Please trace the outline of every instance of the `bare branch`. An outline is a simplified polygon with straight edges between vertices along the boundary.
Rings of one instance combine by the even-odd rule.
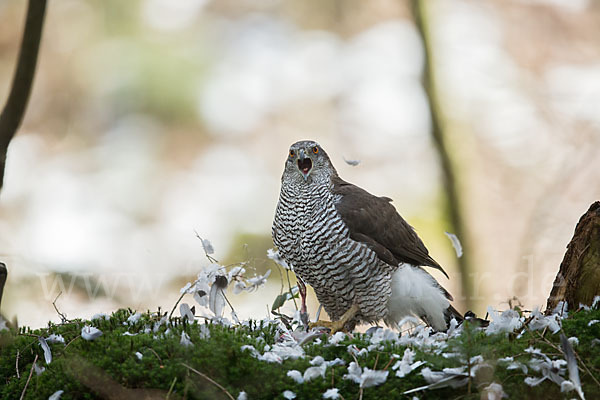
[[[23,389],[22,393],[20,397],[20,400],[23,400],[29,383],[31,379],[33,373],[34,367],[38,359],[38,355],[36,354],[30,370],[28,378]]]

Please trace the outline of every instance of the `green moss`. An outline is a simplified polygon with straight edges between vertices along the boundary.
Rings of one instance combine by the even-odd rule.
[[[301,399],[319,399],[328,388],[337,387],[346,400],[358,398],[359,385],[343,378],[353,357],[346,349],[351,343],[362,349],[369,345],[369,337],[359,334],[336,345],[325,345],[326,339],[304,346],[307,357],[278,364],[256,360],[248,350],[241,351],[242,344],[254,345],[261,352],[265,343],[273,343],[277,333],[274,326],[253,321],[248,326],[232,328],[219,325],[209,325],[210,339],[201,339],[202,324],[190,324],[174,319],[168,331],[164,323],[154,332],[154,326],[160,319],[156,313],[146,313],[132,326],[126,321],[132,310],[119,310],[108,319],[90,321],[76,320],[60,325],[50,324],[47,328],[35,330],[3,331],[0,335],[0,399],[20,398],[36,356],[38,365],[47,367],[39,377],[34,372],[25,393],[25,399],[45,399],[57,390],[64,390],[63,399],[95,399],[105,397],[107,392],[129,391],[130,397],[145,390],[158,389],[164,398],[171,388],[170,398],[205,399],[226,398],[223,391],[188,367],[195,369],[221,385],[235,398],[243,390],[250,399],[280,398],[283,390],[292,390]],[[552,359],[561,358],[558,334],[525,331],[521,336],[488,335],[469,326],[461,335],[448,341],[445,353],[456,353],[455,357],[446,358],[431,351],[416,349],[416,360],[425,360],[432,370],[465,365],[465,360],[480,354],[490,366],[478,372],[470,385],[457,389],[439,389],[419,393],[426,398],[480,398],[482,388],[493,382],[500,383],[511,398],[566,398],[557,384],[547,381],[533,388],[524,383],[525,374],[520,370],[509,370],[497,362],[498,358],[509,356],[525,364],[531,357],[524,350],[530,346],[539,348]],[[575,350],[583,363],[579,362],[581,379],[586,398],[600,398],[600,388],[588,371],[600,378],[600,345],[594,340],[600,337],[600,324],[588,325],[591,319],[600,319],[600,310],[576,312],[562,323],[566,337],[577,336],[580,340]],[[391,374],[384,385],[364,389],[363,399],[404,398],[403,391],[427,384],[417,370],[403,378],[396,378],[391,368],[395,362],[393,354],[402,355],[405,348],[387,342],[380,351],[373,350],[357,359],[362,367],[380,370],[387,367]],[[310,361],[316,354],[333,361],[337,356],[346,362],[346,366],[329,367],[324,377],[302,384],[297,384],[285,374],[293,369],[303,372],[310,366]],[[36,335],[47,337],[51,333],[63,335],[65,343],[50,344],[53,356],[53,362],[47,366]],[[92,342],[80,338],[82,327],[87,324],[99,328],[104,334]],[[190,336],[193,346],[186,347],[180,344],[182,330]],[[141,360],[136,357],[136,351],[144,355]],[[125,332],[135,333],[135,336],[124,336]],[[15,360],[19,353],[18,368]]]

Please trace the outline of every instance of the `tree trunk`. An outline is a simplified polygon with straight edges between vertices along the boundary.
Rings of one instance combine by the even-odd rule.
[[[574,235],[568,246],[547,302],[546,311],[552,311],[557,305],[559,301],[566,301],[570,309],[577,309],[580,304],[587,305],[591,304],[595,296],[600,295],[600,201],[595,201],[580,219],[575,229]]]

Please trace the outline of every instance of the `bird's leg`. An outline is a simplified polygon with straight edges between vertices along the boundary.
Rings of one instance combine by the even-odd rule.
[[[333,321],[324,321],[320,320],[309,324],[310,328],[317,327],[324,327],[330,329],[332,335],[339,331],[345,332],[345,325],[350,321],[357,315],[360,310],[358,305],[354,304],[351,308],[346,311],[339,320]]]
[[[306,331],[308,331],[309,324],[308,323],[309,319],[307,311],[306,300],[306,285],[300,277],[297,277],[297,281],[299,292],[301,299],[300,317],[301,321],[306,328]]]

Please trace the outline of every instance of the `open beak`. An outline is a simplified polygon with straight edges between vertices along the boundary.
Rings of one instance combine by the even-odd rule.
[[[304,150],[300,150],[298,156],[297,164],[299,170],[302,174],[305,180],[306,181],[310,172],[312,168],[312,161],[310,157],[306,157]]]

